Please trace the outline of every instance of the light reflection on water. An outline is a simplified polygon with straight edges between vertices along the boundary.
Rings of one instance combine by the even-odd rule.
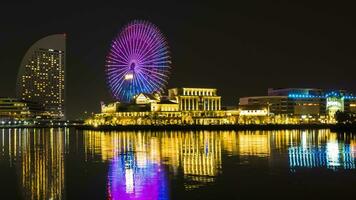
[[[355,169],[355,160],[356,154],[354,140],[351,140],[351,144],[344,143],[338,140],[336,134],[328,134],[324,133],[314,134],[309,134],[306,132],[302,132],[302,140],[301,145],[293,145],[288,148],[289,159],[290,167],[294,169],[300,167],[309,168],[322,167],[335,170],[340,169]]]
[[[226,131],[208,131],[186,132],[177,131],[155,132],[122,132],[78,131],[66,129],[1,129],[0,134],[0,163],[16,169],[19,190],[23,199],[65,199],[69,196],[66,182],[68,170],[74,169],[65,166],[80,165],[85,168],[92,165],[96,162],[102,163],[107,167],[106,175],[98,172],[97,176],[101,176],[106,179],[106,199],[118,200],[137,199],[157,200],[170,199],[174,184],[181,184],[187,193],[209,185],[213,187],[217,178],[226,171],[235,170],[224,168],[224,163],[233,158],[238,158],[233,162],[253,167],[253,160],[267,160],[270,168],[282,167],[289,171],[294,172],[300,169],[328,169],[337,173],[338,170],[350,170],[355,169],[356,145],[356,136],[351,134],[340,134],[332,133],[327,130],[289,131],[248,131],[244,132]],[[75,161],[64,159],[71,156],[76,156]],[[182,178],[183,182],[177,182],[173,177]],[[87,164],[82,165],[80,160]]]
[[[64,199],[65,189],[64,183],[65,179],[64,164],[65,140],[68,130],[58,129],[52,129],[48,130],[40,129],[14,129],[12,130],[1,130],[0,148],[1,152],[0,161],[8,162],[9,165],[15,167],[18,174],[17,175],[18,181],[21,187],[22,196],[26,199]]]
[[[124,154],[119,155],[119,157],[112,160],[109,167],[108,182],[108,193],[109,199],[116,200],[120,199],[123,200],[135,199],[140,200],[146,200],[167,199],[169,198],[168,185],[167,175],[163,167],[158,163],[148,161],[142,165],[139,165],[134,155],[131,151],[130,153]]]

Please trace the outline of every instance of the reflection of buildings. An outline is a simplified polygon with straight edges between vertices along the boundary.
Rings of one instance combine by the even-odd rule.
[[[168,167],[169,171],[175,175],[184,174],[184,185],[187,190],[203,186],[215,182],[217,176],[221,173],[223,151],[228,156],[240,157],[243,162],[258,161],[259,166],[264,164],[296,170],[300,168],[328,168],[335,169],[339,168],[350,169],[355,169],[355,138],[345,140],[345,146],[338,142],[338,135],[325,130],[307,131],[291,130],[293,131],[244,131],[240,132],[230,131],[170,132],[103,132],[87,131],[83,132],[86,156],[110,162],[109,183],[109,188],[112,198],[117,195],[131,197],[134,193],[138,198],[149,183],[154,195],[165,194],[163,190],[164,185],[156,184],[155,180],[161,180],[165,183],[167,177],[165,167]]]
[[[327,141],[325,147],[312,146],[307,144],[299,146],[296,146],[288,148],[289,160],[290,166],[291,168],[304,167],[310,168],[319,167],[324,167],[332,169],[340,168],[349,169],[355,169],[356,165],[355,160],[355,152],[351,145],[347,144],[341,144],[334,138],[332,138]]]
[[[182,167],[184,174],[190,175],[211,176],[216,176],[221,165],[221,147],[220,134],[212,132],[202,132],[198,134],[201,137],[196,138],[196,133],[182,133],[178,132],[174,133],[161,134],[155,135],[157,134],[149,132],[143,133],[123,132],[107,133],[91,131],[84,133],[87,154],[92,156],[101,155],[101,159],[107,161],[115,158],[122,153],[133,151],[137,152],[135,155],[138,165],[143,165],[149,161],[155,161],[156,163],[163,162],[167,163],[175,171]]]
[[[110,160],[115,160],[125,153],[135,152],[131,159],[139,169],[152,164],[166,163],[174,173],[179,173],[180,168],[185,176],[195,183],[192,185],[187,185],[187,187],[196,187],[201,184],[214,181],[214,177],[218,174],[221,167],[221,138],[222,134],[215,132],[185,133],[178,132],[157,134],[150,132],[143,133],[125,132],[106,133],[90,131],[84,133],[84,138],[87,155],[94,157],[101,154],[101,159],[105,161]]]
[[[108,193],[109,199],[114,200],[154,199],[169,199],[168,178],[163,166],[160,165],[160,163],[156,163],[149,161],[143,164],[138,162],[134,157],[133,153],[129,153],[126,155],[121,155],[113,160],[110,165],[108,179]]]
[[[239,155],[244,156],[244,155],[251,156],[268,157],[270,154],[270,141],[269,134],[266,132],[258,133],[260,132],[246,132],[248,133],[242,133],[237,135],[238,139]]]
[[[2,151],[2,155],[8,156],[11,165],[16,166],[20,183],[23,193],[24,199],[59,199],[65,199],[64,192],[64,160],[63,156],[64,152],[64,136],[61,131],[53,129],[47,130],[42,130],[36,129],[32,131],[18,129],[6,130],[3,129],[1,133],[0,142],[0,146]]]
[[[292,168],[299,167],[306,167],[310,168],[317,167],[325,167],[334,169],[335,168],[355,169],[355,156],[351,149],[349,145],[340,146],[336,143],[328,143],[326,148],[311,148],[305,149],[301,147],[291,147],[289,150],[290,165]]]
[[[337,133],[332,133],[327,130],[315,130],[303,131],[293,130],[291,131],[277,131],[271,134],[271,148],[275,148],[274,153],[284,154],[286,150],[288,153],[288,163],[291,169],[304,168],[326,168],[335,169],[339,168],[348,169],[355,169],[356,165],[355,161],[356,154],[356,150],[353,146],[352,139],[346,138],[340,141]],[[349,137],[354,137],[351,133]]]
[[[286,154],[290,167],[317,167],[340,168],[355,168],[356,146],[356,140],[352,139],[344,145],[338,142],[337,135],[326,130],[312,131],[285,130],[287,131],[235,132],[208,132],[190,133],[174,132],[164,133],[141,132],[137,133],[127,132],[119,132],[109,134],[91,131],[85,133],[87,151],[96,154],[101,155],[103,160],[111,160],[126,149],[130,151],[137,151],[136,158],[140,163],[144,163],[146,159],[167,163],[176,174],[180,168],[186,176],[214,177],[218,174],[221,167],[221,150],[226,151],[228,155],[241,156],[251,156],[264,157],[272,160],[275,154],[285,155]]]
[[[38,41],[28,50],[23,59],[20,68],[17,86],[18,99],[39,103],[43,107],[45,112],[42,113],[41,117],[46,118],[60,119],[64,118],[64,103],[65,63],[65,34],[58,34],[45,37]]]

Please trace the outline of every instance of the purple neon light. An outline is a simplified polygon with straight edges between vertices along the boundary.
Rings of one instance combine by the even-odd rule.
[[[168,185],[166,174],[164,168],[159,164],[148,161],[147,165],[143,167],[137,167],[135,159],[133,155],[131,160],[129,161],[124,158],[126,157],[122,155],[117,158],[113,160],[109,168],[108,185],[108,199],[111,200],[169,200],[169,194]]]
[[[126,25],[116,38],[112,41],[110,50],[107,56],[106,65],[106,76],[109,87],[115,99],[125,102],[129,102],[133,96],[142,92],[147,93],[158,92],[162,92],[166,86],[171,65],[171,59],[169,54],[168,45],[165,38],[156,25],[149,22],[136,20]]]

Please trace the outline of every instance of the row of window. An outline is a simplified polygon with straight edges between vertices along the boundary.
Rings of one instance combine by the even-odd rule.
[[[204,91],[198,90],[188,91],[190,90],[186,91],[186,89],[183,94],[183,95],[194,96],[216,96],[215,92],[213,91]]]

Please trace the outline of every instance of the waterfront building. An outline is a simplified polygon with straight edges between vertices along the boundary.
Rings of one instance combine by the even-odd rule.
[[[43,107],[45,112],[42,113],[42,118],[57,119],[65,119],[65,53],[66,40],[64,34],[57,34],[43,38],[32,45],[25,55],[22,60],[18,77],[17,90],[18,99],[39,103]]]
[[[179,109],[182,111],[212,111],[221,110],[221,96],[217,96],[217,89],[213,88],[174,88],[168,90],[169,95],[168,95],[170,99],[176,101],[179,105]]]
[[[192,125],[227,124],[235,124],[237,121],[238,110],[221,110],[221,97],[217,95],[217,89],[199,88],[175,88],[169,90],[169,93],[168,97],[159,95],[158,93],[151,94],[141,93],[133,97],[132,103],[123,103],[117,102],[106,105],[105,104],[101,104],[102,112],[87,120],[86,119],[86,124],[97,126],[100,125],[177,125],[188,124]]]
[[[151,103],[155,103],[159,102],[161,97],[160,96],[160,95],[156,93],[154,94],[145,93],[141,93],[135,96],[134,97],[135,104],[140,105],[144,104],[146,105]]]
[[[299,123],[303,122],[330,123],[335,122],[334,116],[337,111],[341,111],[356,112],[356,97],[344,90],[329,91],[320,89],[298,88],[287,88],[277,89],[269,88],[267,96],[257,96],[240,98],[239,102],[240,110],[249,110],[248,107],[260,106],[267,108],[269,116],[275,116],[274,118],[270,118],[270,122],[275,121],[276,117],[287,119],[291,122]],[[277,122],[280,123],[286,122],[285,120]]]
[[[14,121],[19,121],[33,119],[35,118],[43,112],[42,108],[39,104],[32,102],[21,100],[14,98],[4,97],[0,97],[0,119],[2,122],[9,121],[9,122]]]
[[[116,102],[108,104],[107,105],[103,102],[101,102],[101,113],[114,113],[118,111],[120,104],[120,102]]]
[[[262,124],[269,123],[269,111],[267,106],[255,105],[247,105],[245,106],[240,106],[239,109],[239,114],[238,123],[241,124]]]

